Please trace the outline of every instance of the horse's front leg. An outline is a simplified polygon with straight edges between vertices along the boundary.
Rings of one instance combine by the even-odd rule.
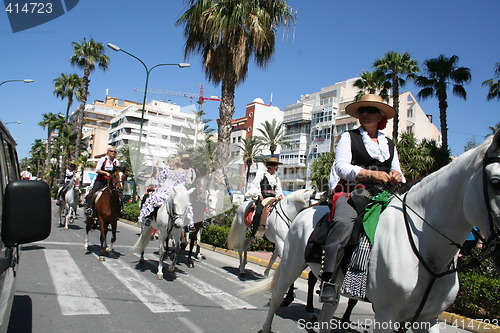
[[[64,228],[66,231],[69,227],[69,220],[71,217],[71,207],[68,205],[67,204],[66,213],[64,227]]]
[[[100,216],[99,218],[100,232],[100,236],[101,250],[99,260],[103,261],[105,260],[104,255],[106,254],[107,242],[106,237],[107,239],[107,232],[108,226],[104,224],[106,223],[104,221]]]
[[[91,217],[87,217],[86,220],[86,233],[84,243],[84,250],[88,250],[88,236],[89,232],[92,228],[92,224],[93,222]]]
[[[162,280],[163,278],[163,262],[166,250],[168,251],[168,248],[165,247],[166,239],[163,232],[158,231],[159,235],[159,257],[158,262],[157,279]]]
[[[181,251],[181,237],[180,233],[177,233],[173,238],[173,250],[172,265],[168,267],[168,270],[170,273],[174,271],[176,265]]]
[[[111,242],[110,246],[106,249],[108,253],[109,252],[112,252],[113,250],[116,239],[117,223],[117,221],[115,221],[115,222],[111,224],[112,228],[112,235]]]

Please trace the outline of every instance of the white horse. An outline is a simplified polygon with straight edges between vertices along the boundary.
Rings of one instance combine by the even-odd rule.
[[[318,202],[322,194],[315,191],[302,189],[291,193],[278,202],[269,215],[266,224],[265,234],[266,238],[275,244],[275,249],[268,265],[264,273],[267,276],[277,256],[281,256],[285,239],[293,220],[300,211]],[[240,276],[245,276],[245,266],[247,262],[247,252],[250,245],[250,238],[245,239],[247,228],[244,221],[245,215],[247,210],[254,201],[246,201],[239,206],[228,236],[228,248],[233,249],[237,248],[240,262],[239,268]]]
[[[483,145],[462,155],[448,165],[425,178],[406,193],[402,200],[398,197],[393,198],[380,217],[369,262],[367,292],[367,298],[372,302],[375,315],[374,331],[392,331],[402,327],[398,323],[405,323],[415,332],[438,332],[438,315],[453,302],[459,287],[455,264],[460,244],[464,242],[473,226],[478,227],[486,236],[487,241],[481,257],[491,255],[500,270],[500,130],[493,139],[489,138]],[[269,333],[274,315],[289,285],[296,279],[307,264],[304,259],[305,246],[315,224],[329,209],[320,206],[301,212],[296,218],[287,237],[281,263],[273,278],[259,282],[245,293],[250,294],[272,289],[272,297],[266,321],[263,326],[263,333]],[[320,318],[320,332],[330,332],[330,321],[338,305],[324,303]],[[319,264],[311,264],[311,269],[319,275]]]
[[[64,225],[64,229],[68,229],[68,223],[73,223],[76,216],[77,208],[79,201],[79,191],[77,185],[79,184],[79,180],[78,176],[74,175],[71,179],[66,188],[65,193],[63,193],[61,203],[59,207],[59,217],[60,215],[59,225],[62,226]]]
[[[141,265],[144,261],[144,251],[151,239],[154,229],[157,229],[159,236],[159,257],[157,279],[163,279],[163,262],[165,251],[168,255],[168,248],[164,248],[168,245],[168,240],[172,241],[174,247],[172,261],[168,267],[168,273],[173,272],[181,251],[181,234],[188,222],[186,217],[189,204],[189,194],[184,185],[176,185],[172,190],[163,204],[159,208],[156,219],[154,219],[149,226],[144,227],[138,240],[132,247],[133,250],[137,249],[141,256],[140,261]]]

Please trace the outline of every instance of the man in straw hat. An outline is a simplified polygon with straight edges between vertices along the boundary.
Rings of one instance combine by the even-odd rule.
[[[325,253],[322,277],[322,285],[320,297],[321,302],[338,303],[338,287],[334,285],[340,269],[344,253],[344,249],[348,242],[354,228],[358,226],[357,218],[369,202],[369,198],[381,192],[384,184],[390,183],[397,184],[405,181],[401,170],[397,152],[393,141],[385,136],[382,132],[386,125],[387,121],[395,116],[396,112],[390,105],[385,104],[380,96],[371,94],[366,94],[358,101],[350,104],[346,107],[346,111],[349,115],[359,119],[360,127],[343,133],[336,149],[335,160],[331,170],[329,185],[336,199],[331,227],[326,238],[324,249]]]
[[[196,171],[190,166],[191,164],[191,159],[189,155],[190,154],[182,154],[180,160],[181,158],[181,165],[182,169],[186,174],[187,177],[186,182],[189,186],[193,183],[196,178]]]
[[[22,179],[29,180],[32,178],[31,169],[30,165],[26,166],[26,170],[22,171],[20,175]]]
[[[252,221],[251,239],[255,241],[255,236],[263,209],[262,201],[266,198],[273,197],[278,198],[279,200],[283,199],[282,189],[280,179],[274,174],[278,170],[278,166],[282,164],[276,157],[269,157],[265,163],[267,170],[265,171],[259,170],[250,185],[246,195],[247,196],[256,198],[256,207]]]

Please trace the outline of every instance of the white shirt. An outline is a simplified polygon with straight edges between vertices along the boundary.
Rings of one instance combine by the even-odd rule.
[[[249,197],[256,197],[262,194],[260,184],[264,177],[266,177],[270,185],[276,189],[275,192],[276,192],[275,197],[277,198],[284,193],[282,191],[281,183],[279,179],[275,174],[271,174],[266,170],[259,169],[257,172],[256,176],[250,184],[247,192],[245,195]]]
[[[351,137],[349,132],[344,132],[341,136],[341,138],[338,143],[335,154],[335,160],[332,166],[329,181],[330,192],[332,193],[338,182],[342,179],[355,183],[358,175],[363,168],[362,167],[351,164],[352,157],[351,146]],[[363,142],[369,155],[373,158],[381,162],[388,160],[390,157],[389,145],[386,137],[381,131],[378,131],[378,143],[371,140],[367,132],[361,127],[358,128],[362,136]],[[394,170],[399,172],[402,176],[402,183],[406,182],[403,174],[401,170],[398,156],[396,148],[394,150],[394,154],[391,166],[390,171]]]
[[[21,172],[20,176],[24,179],[31,179],[32,177],[32,176],[31,172],[30,172],[26,170],[22,172]]]
[[[96,168],[96,173],[98,170],[102,170],[103,164],[104,166],[104,170],[108,172],[110,172],[113,170],[114,166],[120,166],[120,162],[116,159],[112,160],[114,161],[112,163],[107,156],[103,156],[97,163]]]

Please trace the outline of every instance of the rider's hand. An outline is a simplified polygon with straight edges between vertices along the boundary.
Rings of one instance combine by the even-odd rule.
[[[356,178],[357,181],[369,180],[374,182],[386,184],[387,183],[391,180],[389,174],[385,172],[372,170],[362,169],[364,170],[361,170]]]
[[[390,182],[394,184],[399,184],[402,180],[402,174],[395,170],[391,170],[389,174],[390,178]]]

